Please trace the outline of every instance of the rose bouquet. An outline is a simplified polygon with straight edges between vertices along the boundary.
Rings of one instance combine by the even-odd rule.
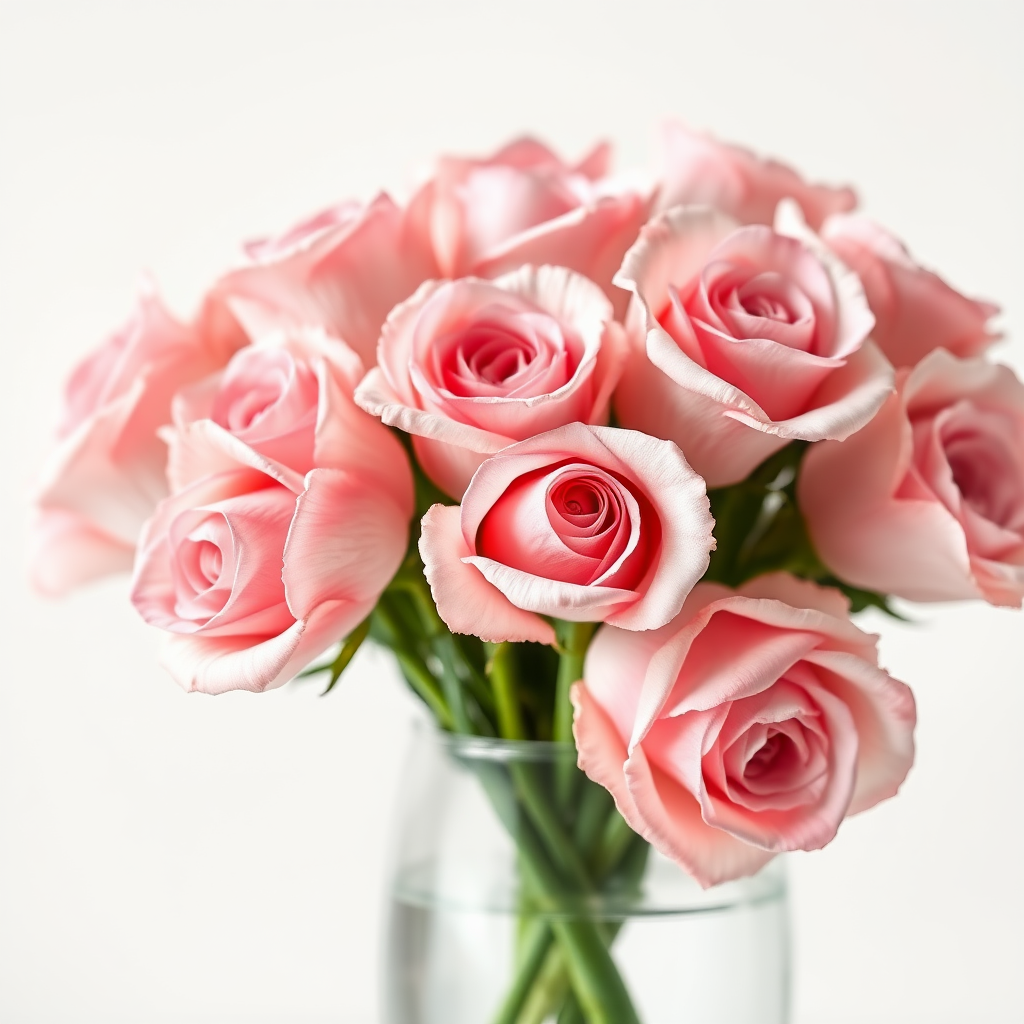
[[[114,570],[132,570],[131,600],[145,620],[166,634],[162,663],[187,691],[268,690],[301,675],[323,677],[330,691],[367,638],[392,650],[403,676],[443,731],[576,745],[579,766],[545,789],[527,769],[481,772],[480,782],[517,842],[524,904],[551,911],[560,900],[638,884],[651,845],[707,887],[756,872],[780,851],[818,849],[831,841],[844,818],[895,794],[913,762],[914,697],[877,665],[876,640],[850,619],[867,606],[973,597],[1018,607],[1024,595],[1024,387],[1009,369],[986,361],[996,307],[965,297],[916,262],[892,235],[855,212],[852,191],[808,184],[790,168],[670,124],[660,173],[649,180],[611,175],[606,145],[571,166],[535,140],[517,140],[486,159],[444,158],[402,205],[385,195],[328,209],[277,237],[248,244],[239,265],[214,282],[191,320],[173,317],[147,283],[128,322],[71,374],[57,447],[43,473],[32,562],[36,585],[55,594]],[[615,926],[543,913],[521,930],[516,977],[494,1019],[516,1022],[531,1004],[559,1018],[625,1024],[639,1017],[612,956]]]

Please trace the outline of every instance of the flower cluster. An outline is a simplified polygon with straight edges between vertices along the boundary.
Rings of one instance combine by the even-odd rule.
[[[966,297],[916,262],[892,235],[856,212],[852,190],[807,184],[793,169],[670,123],[660,172],[648,180],[614,176],[605,144],[571,165],[534,139],[517,140],[486,159],[442,158],[409,199],[344,203],[245,249],[244,259],[209,288],[195,317],[179,322],[147,284],[129,321],[71,375],[58,444],[42,475],[32,567],[37,586],[55,594],[109,572],[132,568],[131,599],[144,619],[167,634],[163,662],[182,687],[209,693],[278,687],[341,642],[323,668],[334,682],[366,635],[394,649],[404,675],[445,728],[524,739],[575,739],[582,769],[610,792],[627,824],[706,885],[753,872],[779,851],[823,847],[846,817],[896,793],[913,761],[914,700],[908,688],[877,667],[876,640],[850,619],[864,605],[974,597],[1019,608],[1024,597],[1024,387],[1009,369],[986,360],[996,307]]]

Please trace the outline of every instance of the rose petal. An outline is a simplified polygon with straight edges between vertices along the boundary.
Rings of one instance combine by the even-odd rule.
[[[490,642],[533,642],[552,644],[556,641],[553,628],[540,617],[516,607],[473,566],[467,562],[470,550],[462,535],[459,507],[435,505],[423,517],[419,547],[424,569],[439,615],[453,632],[476,635]]]

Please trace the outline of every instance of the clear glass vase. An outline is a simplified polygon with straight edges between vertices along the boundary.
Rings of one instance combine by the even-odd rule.
[[[505,741],[443,734],[419,726],[405,765],[395,834],[383,980],[385,1024],[633,1024],[778,1024],[788,1019],[789,957],[786,886],[782,864],[777,860],[755,877],[705,890],[626,827],[606,793],[575,768],[575,750],[567,744]]]

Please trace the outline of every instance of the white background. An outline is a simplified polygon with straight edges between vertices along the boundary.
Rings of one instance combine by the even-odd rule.
[[[523,129],[537,132],[572,157],[605,134],[618,143],[620,164],[653,161],[656,124],[669,113],[794,162],[814,178],[854,181],[869,212],[909,240],[916,254],[965,290],[1000,300],[1012,340],[999,357],[1024,368],[1024,115],[1024,3],[814,3],[440,3],[5,3],[0,9],[0,459],[3,483],[0,580],[0,1022],[375,1022],[377,946],[388,822],[411,704],[381,655],[364,654],[334,694],[320,701],[311,683],[260,696],[186,697],[155,667],[155,639],[127,604],[123,579],[51,604],[30,595],[23,581],[27,497],[55,418],[61,374],[128,311],[139,269],[153,269],[173,304],[184,312],[244,238],[280,229],[323,204],[404,184],[411,169],[437,151],[483,152]],[[826,852],[791,857],[796,945],[796,1022],[1024,1022],[1023,744],[1024,620],[1012,612],[963,606],[915,610],[917,626],[878,621],[885,663],[915,687],[920,706],[919,759],[900,798],[848,823]]]

